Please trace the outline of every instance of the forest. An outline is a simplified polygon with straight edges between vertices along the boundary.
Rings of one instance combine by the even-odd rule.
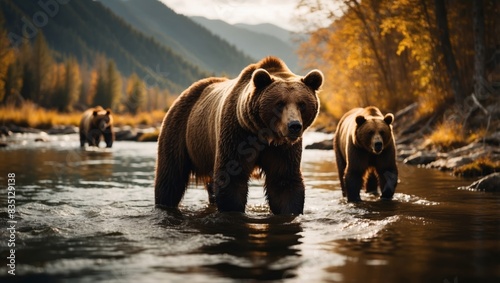
[[[384,112],[396,112],[410,106],[417,112],[416,120],[427,121],[433,116],[434,123],[440,122],[443,128],[467,135],[485,128],[494,129],[491,121],[498,121],[500,78],[500,27],[500,2],[495,0],[465,1],[426,0],[412,1],[367,0],[317,1],[301,0],[297,8],[301,10],[303,24],[310,29],[310,40],[302,43],[299,53],[307,67],[317,67],[324,71],[327,80],[322,95],[323,110],[337,120],[344,113],[353,107],[376,105]],[[317,27],[311,19],[313,14],[326,15],[331,23],[326,27]]]
[[[498,128],[500,76],[500,2],[495,0],[465,1],[423,0],[416,1],[398,0],[338,0],[332,1],[300,0],[297,4],[297,26],[309,34],[308,40],[302,42],[297,53],[304,69],[318,68],[324,72],[326,79],[321,95],[322,116],[317,123],[334,125],[343,113],[354,107],[376,105],[384,112],[412,111],[416,114],[401,131],[409,131],[434,125],[462,136],[468,136]],[[65,112],[80,111],[95,104],[112,108],[114,112],[135,114],[159,109],[165,111],[182,89],[197,79],[209,74],[169,53],[169,49],[150,38],[142,37],[118,19],[109,22],[137,41],[134,48],[125,49],[125,44],[115,51],[113,43],[105,40],[113,34],[108,31],[101,31],[95,26],[93,31],[80,27],[68,46],[82,45],[71,53],[57,36],[58,32],[63,32],[64,21],[55,19],[59,29],[41,28],[35,37],[13,42],[9,36],[13,31],[12,22],[19,18],[19,10],[32,11],[33,6],[15,6],[14,2],[1,0],[3,7],[11,12],[8,17],[0,16],[0,105],[16,106],[29,102],[42,108]],[[166,66],[173,69],[144,70],[141,59],[149,61],[148,53],[156,55],[159,51],[169,55],[175,64]],[[84,1],[67,6],[70,12],[80,7],[85,10],[94,9],[104,14],[111,12],[90,1]],[[83,42],[82,38],[89,38],[91,33],[103,34],[101,43],[95,41]],[[89,46],[103,44],[104,52],[90,51]],[[143,50],[147,45],[151,52],[141,52],[139,57],[131,57],[134,50]],[[316,24],[314,19],[326,16],[327,23]],[[46,32],[57,44],[51,46],[45,36]],[[127,54],[122,61],[114,53]]]

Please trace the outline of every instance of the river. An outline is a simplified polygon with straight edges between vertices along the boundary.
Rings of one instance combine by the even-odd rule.
[[[34,143],[32,138],[20,139],[0,151],[1,216],[0,247],[0,281],[63,282],[231,282],[262,280],[288,282],[500,282],[500,194],[476,192],[456,189],[473,181],[452,177],[447,173],[399,164],[400,181],[393,201],[383,201],[366,194],[362,194],[363,203],[348,203],[342,198],[333,151],[304,150],[302,166],[306,187],[305,214],[295,217],[270,215],[260,180],[251,180],[247,213],[217,213],[215,208],[208,205],[207,194],[201,186],[190,185],[180,206],[180,213],[154,208],[153,185],[157,143],[116,142],[112,149],[80,150],[77,135],[50,137],[47,143]],[[15,276],[8,274],[10,234],[7,209],[7,173],[15,173]],[[321,133],[307,133],[306,143],[325,138]]]

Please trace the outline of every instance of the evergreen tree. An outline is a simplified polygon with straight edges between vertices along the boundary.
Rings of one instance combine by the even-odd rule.
[[[7,33],[3,24],[4,20],[1,12],[0,15],[0,72],[0,102],[3,102],[6,96],[6,91],[5,86],[7,81],[8,71],[9,67],[14,60],[14,53],[10,46],[9,41],[7,37]]]
[[[59,66],[56,75],[56,86],[54,87],[53,94],[54,99],[53,100],[52,105],[56,107],[60,111],[72,111],[74,106],[78,99],[80,93],[81,87],[80,89],[81,82],[78,64],[74,58],[69,58],[64,64]]]
[[[142,111],[146,101],[146,89],[143,81],[134,73],[130,77],[128,80],[127,91],[127,98],[125,104],[128,111],[133,114],[137,114],[141,109]]]
[[[50,90],[54,83],[53,79],[52,70],[54,64],[54,60],[52,54],[42,33],[39,32],[35,40],[32,51],[32,59],[29,65],[33,75],[33,96],[32,98],[34,102],[45,106],[50,106],[51,99],[50,94],[51,94]]]
[[[120,74],[116,68],[116,66],[113,60],[109,60],[107,66],[102,65],[101,63],[98,72],[98,77],[96,82],[95,93],[93,101],[94,106],[99,105],[105,108],[117,109],[122,90],[121,85],[122,83]]]
[[[65,73],[64,90],[66,94],[66,103],[65,110],[72,111],[75,104],[77,102],[80,95],[81,87],[81,81],[79,67],[78,63],[75,58],[70,58],[65,65]]]
[[[120,99],[122,95],[122,81],[121,76],[118,70],[114,61],[112,60],[108,60],[107,75],[108,82],[107,89],[109,97],[109,106],[113,109],[118,109]]]
[[[94,92],[92,106],[96,106],[99,105],[105,107],[109,107],[111,103],[110,103],[108,99],[107,100],[108,95],[107,88],[106,90],[107,80],[106,75],[104,71],[102,68],[97,71],[97,77],[95,85],[95,90]]]

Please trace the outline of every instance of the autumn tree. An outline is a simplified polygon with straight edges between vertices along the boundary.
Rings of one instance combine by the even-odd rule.
[[[453,49],[451,43],[449,32],[447,11],[445,3],[445,0],[434,0],[435,11],[435,15],[436,23],[438,34],[437,39],[440,52],[444,59],[444,62],[450,83],[451,87],[456,103],[463,104],[465,97],[464,89],[462,85],[461,81],[459,77],[459,72]]]
[[[484,41],[485,25],[485,20],[484,11],[483,0],[474,0],[473,3],[473,20],[474,42],[474,92],[477,96],[482,97],[485,93],[484,81],[485,71],[485,45]]]
[[[333,2],[337,8],[329,13],[320,12],[329,16],[330,24],[316,29],[311,32],[308,40],[302,43],[299,53],[306,68],[320,68],[325,74],[324,90],[321,94],[323,107],[337,118],[351,108],[370,105],[376,105],[384,111],[396,111],[414,102],[419,102],[419,113],[434,115],[437,110],[442,111],[453,101],[462,104],[466,97],[473,92],[474,48],[473,20],[472,10],[476,11],[476,20],[481,16],[481,3],[490,8],[484,10],[485,29],[484,33],[486,56],[495,52],[495,47],[500,45],[495,32],[497,28],[499,7],[498,2],[491,0],[478,1],[473,9],[473,1],[459,1],[447,6],[444,0],[424,0],[416,1],[394,0],[338,0]],[[322,0],[300,0],[302,10],[312,13],[328,6]],[[478,20],[476,29],[480,38],[480,25],[483,20]],[[479,80],[481,69],[476,76]],[[310,9],[303,9],[304,5]],[[343,13],[336,13],[339,9]]]

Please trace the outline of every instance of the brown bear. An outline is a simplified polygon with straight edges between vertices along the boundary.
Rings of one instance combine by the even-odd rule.
[[[229,211],[244,212],[247,201],[248,181],[254,169],[260,169],[260,174],[265,176],[265,185],[266,197],[271,210],[275,214],[299,214],[303,212],[304,198],[304,186],[300,167],[302,148],[302,134],[311,124],[317,116],[319,101],[317,93],[323,82],[323,74],[317,70],[312,70],[304,77],[296,75],[290,71],[283,61],[275,57],[267,57],[259,62],[245,67],[237,78],[230,80],[226,78],[211,78],[203,79],[193,84],[180,95],[165,116],[159,138],[155,183],[155,203],[160,206],[177,207],[183,196],[191,174],[204,183],[211,203],[216,203],[218,210],[222,212]]]
[[[111,114],[111,110],[109,109],[104,110],[101,106],[96,106],[98,107],[88,109],[83,113],[80,124],[80,143],[81,147],[84,147],[86,141],[90,146],[94,146],[98,147],[102,135],[104,139],[107,148],[113,147],[112,146],[114,139],[113,122],[113,118]]]
[[[386,199],[392,198],[396,188],[398,177],[398,169],[396,163],[396,153],[395,142],[392,129],[392,123],[394,119],[393,114],[389,113],[384,116],[378,108],[371,106],[364,108],[355,108],[346,113],[341,119],[337,126],[334,139],[334,148],[338,170],[343,196],[347,196],[348,201],[360,201],[360,189],[365,186],[367,192],[377,193],[377,185],[379,185],[381,190],[381,198]]]

